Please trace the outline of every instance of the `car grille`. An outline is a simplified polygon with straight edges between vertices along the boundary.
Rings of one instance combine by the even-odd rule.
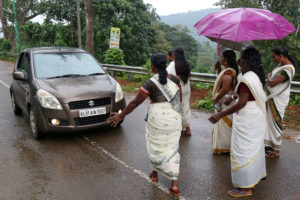
[[[70,109],[72,110],[76,109],[89,108],[101,106],[108,105],[112,104],[111,103],[111,99],[109,96],[108,98],[92,99],[93,103],[91,106],[90,103],[91,100],[85,100],[79,101],[69,102],[69,104],[68,104]]]
[[[106,113],[108,114],[95,116],[79,118],[74,118],[75,124],[78,126],[85,125],[89,125],[93,124],[102,123],[104,122],[109,118],[110,114],[111,113]]]

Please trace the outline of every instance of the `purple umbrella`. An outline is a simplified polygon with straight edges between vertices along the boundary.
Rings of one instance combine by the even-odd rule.
[[[220,43],[224,44],[224,46],[231,47],[230,40],[241,45],[241,42],[245,41],[260,40],[265,40],[280,39],[293,32],[296,30],[285,18],[280,15],[267,10],[252,8],[235,8],[233,9],[225,9],[218,12],[213,13],[209,14],[194,25],[199,35],[202,35],[207,37],[214,41],[218,41],[218,54],[220,54]]]

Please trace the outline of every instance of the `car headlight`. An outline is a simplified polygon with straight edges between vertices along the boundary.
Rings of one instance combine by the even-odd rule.
[[[123,94],[122,89],[119,83],[116,83],[116,91],[115,98],[115,102],[117,102],[123,99]]]
[[[62,107],[58,100],[58,99],[48,92],[42,89],[39,89],[37,92],[37,96],[42,107],[51,109],[62,110]]]

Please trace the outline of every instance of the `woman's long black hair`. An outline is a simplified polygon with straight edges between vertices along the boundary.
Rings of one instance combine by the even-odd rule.
[[[155,53],[157,54],[153,54],[151,58],[151,62],[159,71],[159,82],[164,85],[167,83],[167,78],[168,72],[167,74],[166,67],[167,59],[165,55],[166,54],[160,53]]]
[[[265,75],[264,70],[262,66],[261,55],[257,49],[255,47],[251,46],[249,47],[248,47],[242,51],[241,58],[243,60],[247,63],[247,65],[250,69],[252,71],[257,74],[263,86],[265,85]]]
[[[275,47],[272,51],[273,53],[279,56],[282,55],[287,58],[288,58],[291,63],[292,61],[292,63],[295,67],[295,63],[294,60],[290,54],[288,52],[286,48],[285,50],[285,48],[281,46],[279,46]]]
[[[232,50],[224,50],[222,54],[225,59],[227,60],[229,67],[234,69],[236,71],[236,75],[240,74],[239,73],[239,69],[236,61],[236,55],[234,51]]]
[[[175,67],[176,73],[183,82],[185,85],[188,81],[189,76],[190,77],[191,72],[189,63],[186,60],[184,54],[184,49],[179,47],[174,50],[174,55]]]

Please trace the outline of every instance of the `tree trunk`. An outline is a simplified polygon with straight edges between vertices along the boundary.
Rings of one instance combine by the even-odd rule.
[[[3,11],[3,2],[4,1],[0,0],[0,15],[2,27],[2,31],[3,33],[4,39],[8,40],[9,38],[7,25],[7,21]]]
[[[85,0],[84,3],[85,3],[86,15],[86,51],[93,55],[94,55],[94,20],[92,6],[92,0]]]

